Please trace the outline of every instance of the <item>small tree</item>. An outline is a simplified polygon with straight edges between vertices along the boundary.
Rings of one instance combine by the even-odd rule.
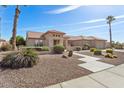
[[[25,45],[25,41],[23,37],[21,36],[16,36],[16,46],[23,45]],[[10,44],[12,44],[12,42],[13,38],[11,36],[10,40]]]

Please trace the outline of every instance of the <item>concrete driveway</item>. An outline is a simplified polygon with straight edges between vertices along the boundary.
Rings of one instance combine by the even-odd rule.
[[[47,87],[48,88],[124,88],[124,64],[117,66],[106,70],[94,73],[87,76],[82,77],[75,79],[71,80],[61,83],[51,86]]]

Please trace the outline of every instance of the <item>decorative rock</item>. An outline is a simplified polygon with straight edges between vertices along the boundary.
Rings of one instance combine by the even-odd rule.
[[[62,58],[69,58],[65,55],[62,55]]]
[[[73,51],[69,51],[68,56],[68,57],[72,57],[73,53]]]

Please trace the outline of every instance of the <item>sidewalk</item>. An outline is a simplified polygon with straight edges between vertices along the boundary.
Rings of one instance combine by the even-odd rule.
[[[87,76],[85,76],[75,79],[67,81],[51,86],[50,86],[46,88],[124,88],[124,64],[117,66],[106,70],[94,73]]]

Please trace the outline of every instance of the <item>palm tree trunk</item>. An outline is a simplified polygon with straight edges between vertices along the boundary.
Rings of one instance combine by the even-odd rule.
[[[17,50],[16,43],[16,38],[17,26],[18,18],[20,11],[19,10],[19,6],[17,4],[15,11],[14,21],[12,34],[12,48],[13,50]]]
[[[112,48],[112,38],[111,27],[111,23],[109,23],[109,27],[110,39],[110,48]]]

